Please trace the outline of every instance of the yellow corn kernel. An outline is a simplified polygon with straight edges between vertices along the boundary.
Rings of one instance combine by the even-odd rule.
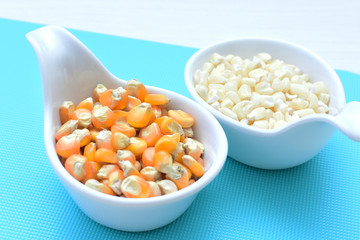
[[[126,122],[126,117],[128,113],[127,111],[119,110],[113,110],[114,117],[115,121],[115,123],[119,123]]]
[[[140,158],[147,147],[146,141],[142,139],[137,137],[131,137],[130,140],[130,145],[125,149],[130,151],[138,158]]]
[[[148,126],[144,128],[141,129],[139,133],[139,137],[146,141],[148,147],[152,147],[155,146],[156,142],[161,138],[162,134],[160,128],[157,123],[153,122]]]
[[[92,97],[88,97],[90,98],[87,98],[79,103],[76,109],[84,108],[89,110],[90,111],[94,110],[93,109],[93,103],[94,105]]]
[[[167,107],[170,102],[170,101],[165,95],[159,94],[147,94],[146,96],[145,94],[144,102],[146,102],[152,105],[155,105],[161,107],[159,108],[163,108]]]
[[[110,173],[117,170],[120,170],[119,166],[115,164],[106,164],[102,166],[101,167],[98,171],[97,174],[97,178],[102,180],[107,179],[108,179]]]
[[[205,171],[203,166],[191,156],[189,155],[185,155],[182,157],[183,163],[184,165],[190,169],[193,175],[197,177],[201,177],[204,173]]]
[[[155,169],[156,168],[149,166],[147,166],[142,169],[141,169],[140,173],[144,178],[145,180],[150,181],[154,181],[161,180],[162,176],[160,172]]]
[[[129,95],[137,98],[141,101],[143,101],[145,96],[146,94],[147,96],[147,92],[146,88],[143,83],[142,83],[135,79],[131,79],[133,80],[129,80],[126,85],[126,89]]]
[[[132,176],[127,177],[122,181],[121,186],[121,190],[124,195],[129,198],[144,198],[149,197],[150,193],[151,193],[150,189],[150,185],[147,181],[140,177],[135,175],[130,175]]]
[[[127,104],[128,99],[128,95],[126,91],[126,90],[121,87],[120,87],[116,89],[109,89],[105,91],[102,93],[101,94],[99,98],[99,101],[102,106],[106,106],[113,110],[114,109],[121,110],[125,108]]]
[[[83,156],[79,154],[72,154],[65,162],[65,168],[70,174],[72,176],[79,181],[81,181],[85,178],[86,174],[86,165],[87,161],[86,157]]]
[[[71,117],[71,119],[76,120],[78,120],[78,127],[81,128],[88,128],[92,121],[92,115],[90,110],[84,108],[80,108],[75,110]]]
[[[142,177],[142,176],[136,168],[130,161],[126,160],[127,161],[123,161],[119,162],[120,165],[124,173],[124,177],[127,177],[131,175],[135,175],[141,177]]]
[[[178,191],[176,184],[170,180],[166,179],[165,180],[161,180],[156,182],[160,188],[162,195],[164,195],[172,193]]]
[[[152,197],[161,196],[161,190],[159,186],[156,182],[152,181],[146,181],[149,183],[150,187],[150,193],[149,197]]]
[[[116,154],[115,152],[107,148],[100,148],[96,150],[95,154],[94,161],[102,163],[117,163],[117,159]]]
[[[60,107],[59,110],[60,120],[61,124],[63,124],[68,121],[70,120],[72,115],[75,110],[75,104],[71,101],[64,101]]]
[[[99,97],[102,93],[106,91],[108,89],[102,84],[97,84],[97,85],[94,89],[93,93],[94,101],[97,102],[99,101]]]
[[[141,128],[145,127],[150,124],[152,119],[153,119],[153,110],[150,104],[146,103],[142,103],[137,106],[131,109],[128,113],[126,118],[128,123],[132,126],[136,128]]]
[[[66,122],[58,129],[57,133],[56,131],[55,139],[58,140],[62,137],[70,134],[76,129],[77,129],[78,124],[78,120],[70,120]]]
[[[90,144],[91,139],[91,135],[89,130],[85,128],[83,129],[77,129],[73,131],[73,134],[77,135],[79,137],[80,143],[80,147],[82,147],[88,144],[89,142]]]
[[[113,149],[112,147],[111,140],[112,132],[108,130],[104,129],[105,130],[101,130],[98,135],[97,135],[95,139],[96,145],[98,149],[101,148],[107,148],[112,150]]]
[[[80,141],[78,136],[74,134],[71,134],[64,136],[61,138],[59,140],[56,144],[56,146],[55,146],[57,154],[64,158],[67,158],[74,154],[79,154],[80,152]]]
[[[111,134],[111,143],[112,147],[115,151],[124,149],[130,145],[130,138],[124,134],[120,132],[115,132]]]
[[[99,129],[107,129],[111,127],[115,122],[115,119],[114,114],[111,110],[111,109],[106,106],[104,107],[100,107],[93,111],[92,116],[92,122],[95,127]]]
[[[101,183],[98,181],[94,179],[90,179],[85,182],[85,186],[86,186],[90,188],[99,192],[100,192],[111,195],[115,195],[112,189],[108,186],[103,183]]]
[[[119,166],[120,164],[120,162],[125,161],[130,161],[134,166],[136,162],[136,158],[135,156],[131,151],[127,150],[118,150],[117,153],[117,159]]]
[[[181,110],[169,110],[168,112],[168,116],[172,118],[177,122],[184,128],[188,128],[192,127],[195,121],[194,117],[191,115]]]

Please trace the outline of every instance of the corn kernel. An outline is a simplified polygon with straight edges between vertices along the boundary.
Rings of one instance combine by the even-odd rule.
[[[122,181],[121,186],[121,190],[124,195],[129,198],[144,198],[148,197],[151,193],[150,185],[147,181],[140,177],[134,175],[130,175],[132,176],[127,177]]]
[[[80,141],[78,136],[74,134],[70,134],[60,138],[55,147],[56,149],[57,154],[64,158],[67,158],[74,154],[79,154],[80,152]]]
[[[164,195],[172,193],[178,191],[178,189],[175,183],[170,180],[166,179],[165,180],[161,180],[156,182],[160,188],[162,195]]]
[[[118,164],[120,164],[120,162],[125,161],[130,161],[134,166],[136,162],[136,158],[135,156],[131,151],[127,150],[118,150],[117,153],[116,157],[117,157]]]
[[[83,156],[79,154],[72,154],[65,162],[65,168],[73,177],[79,181],[81,181],[85,178],[86,174],[86,167],[87,161],[86,157]]]
[[[111,188],[104,184],[105,183],[100,183],[100,182],[94,179],[90,179],[86,181],[85,186],[89,187],[90,188],[99,192],[100,192],[111,195],[115,195]]]
[[[142,83],[135,79],[131,79],[133,80],[129,80],[126,85],[126,89],[130,96],[136,97],[137,98],[141,101],[145,100],[144,99],[147,94],[147,92],[146,88],[143,83]]]
[[[71,101],[64,101],[60,107],[59,109],[60,119],[61,124],[63,124],[68,121],[70,120],[72,115],[75,110],[75,106],[73,102]]]
[[[66,122],[57,130],[55,137],[56,140],[58,140],[62,137],[70,134],[76,129],[77,129],[78,124],[78,120],[70,120]]]

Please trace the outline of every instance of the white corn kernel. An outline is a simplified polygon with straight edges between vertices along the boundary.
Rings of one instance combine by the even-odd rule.
[[[323,103],[327,105],[329,104],[330,96],[329,94],[325,93],[320,93],[319,96],[319,100],[323,102]]]
[[[253,110],[247,115],[247,119],[250,121],[255,121],[265,118],[265,117],[267,114],[267,113],[264,107],[258,107]]]
[[[215,103],[214,101],[211,105],[214,109],[219,110],[220,108],[220,103],[216,101]]]
[[[297,114],[300,118],[305,116],[310,115],[315,113],[313,109],[309,108],[305,108],[307,109],[303,109],[295,111],[294,110],[294,114]]]
[[[268,123],[268,129],[274,129],[275,127],[276,120],[273,118],[269,118]]]
[[[229,91],[225,93],[226,97],[230,99],[232,102],[236,104],[240,102],[241,101],[239,95],[234,91]]]
[[[224,84],[226,82],[226,78],[221,74],[212,72],[209,77],[209,83],[215,83]]]
[[[269,124],[268,120],[257,120],[259,121],[254,121],[253,125],[251,125],[257,128],[266,129],[268,129]]]
[[[316,113],[327,113],[329,111],[329,107],[321,101],[318,101],[318,105],[316,109],[315,110]]]
[[[261,98],[261,106],[265,107],[266,108],[270,108],[274,107],[275,103],[274,97],[273,96],[263,95]]]
[[[210,60],[211,63],[216,66],[217,65],[223,62],[224,62],[224,57],[217,53],[215,53],[211,55]]]
[[[235,120],[238,120],[237,115],[232,111],[228,108],[224,108],[220,107],[219,111],[225,115]]]
[[[246,77],[244,78],[242,78],[241,81],[242,84],[245,84],[251,87],[255,87],[256,85],[256,80],[254,78],[250,78]]]
[[[296,95],[300,97],[305,98],[309,95],[309,91],[306,85],[302,84],[295,83],[291,83],[290,86],[290,94]]]
[[[323,93],[328,93],[328,91],[326,85],[322,82],[316,82],[313,84],[314,88],[314,93],[318,95],[318,94]]]
[[[272,59],[271,55],[267,53],[261,52],[263,53],[258,53],[256,56],[260,59],[264,61],[265,63],[269,63]]]
[[[309,102],[300,98],[295,98],[297,99],[293,99],[290,103],[290,105],[293,109],[298,110],[307,108],[309,106]]]
[[[196,91],[202,99],[207,100],[208,94],[208,88],[206,86],[202,85],[196,85],[195,88]]]
[[[246,85],[248,84],[244,84],[239,88],[238,93],[238,95],[241,101],[242,100],[246,100],[250,99],[251,95],[251,90],[250,86]]]
[[[319,100],[315,94],[314,93],[310,93],[307,98],[308,102],[309,102],[309,106],[307,107],[311,108],[316,109],[317,105],[318,107],[318,102]]]
[[[247,125],[249,125],[249,123],[248,119],[244,118],[240,120],[240,124]]]
[[[202,71],[205,72],[209,73],[214,69],[214,65],[212,63],[208,62],[204,63],[203,66]]]
[[[260,68],[258,69],[253,70],[248,73],[249,77],[250,77],[256,80],[256,82],[265,81],[267,81],[268,77],[268,72]]]
[[[233,107],[234,105],[234,104],[229,98],[225,98],[225,100],[224,98],[220,105],[221,108],[229,108],[229,109]]]
[[[286,121],[282,120],[278,120],[280,121],[276,121],[274,128],[279,128],[285,125],[286,125]]]
[[[274,113],[273,116],[274,120],[278,121],[283,120],[284,120],[284,114],[280,111],[278,111]]]
[[[277,111],[283,112],[283,113],[288,111],[288,104],[286,104],[283,100],[279,99],[278,98],[275,102],[274,106],[274,110]]]
[[[237,91],[238,87],[238,83],[235,81],[229,81],[225,83],[224,86],[225,92],[232,91]]]
[[[269,95],[271,95],[274,91],[271,87],[270,83],[268,82],[260,82],[258,83],[257,83],[255,87],[255,91],[260,94]]]

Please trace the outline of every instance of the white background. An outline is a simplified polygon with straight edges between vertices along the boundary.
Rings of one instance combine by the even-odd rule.
[[[110,0],[106,1],[94,0],[0,0],[0,17],[44,24],[54,24],[69,28],[129,37],[198,48],[224,39],[248,36],[259,36],[279,38],[299,44],[314,51],[336,68],[360,73],[360,0],[345,0],[341,1],[331,0],[304,0],[300,1],[282,0],[250,0],[246,1],[224,0],[193,0],[169,1],[155,0],[136,0],[132,1]]]

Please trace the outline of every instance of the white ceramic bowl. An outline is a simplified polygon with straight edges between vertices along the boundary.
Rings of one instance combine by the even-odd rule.
[[[360,125],[356,119],[360,119],[360,102],[346,103],[345,96],[342,84],[337,74],[327,63],[314,53],[300,46],[281,40],[262,38],[242,38],[222,42],[200,49],[188,60],[185,70],[185,82],[188,90],[193,99],[199,103],[216,117],[223,127],[227,136],[229,145],[229,156],[247,165],[267,169],[280,169],[292,167],[302,164],[316,155],[327,143],[332,136],[336,127],[353,140],[360,141]],[[299,120],[278,129],[266,130],[244,125],[222,114],[213,108],[200,97],[195,90],[193,82],[194,73],[197,69],[201,69],[203,64],[209,61],[211,55],[215,52],[224,55],[231,54],[251,59],[260,52],[267,52],[275,59],[279,59],[296,66],[309,75],[311,81],[323,81],[328,87],[331,97],[329,105],[333,114],[316,114]]]
[[[75,179],[64,169],[55,151],[55,133],[60,125],[58,108],[64,100],[71,100],[76,103],[91,95],[96,84],[100,82],[109,87],[125,86],[126,82],[117,78],[110,73],[82,43],[67,31],[58,27],[48,26],[36,30],[27,34],[27,38],[34,50],[38,58],[42,76],[44,100],[44,133],[45,149],[52,167],[66,189],[78,206],[84,213],[97,222],[106,226],[120,230],[129,231],[144,231],[161,227],[175,220],[189,207],[199,192],[215,178],[222,168],[227,156],[227,142],[225,134],[217,120],[207,111],[195,102],[181,95],[163,89],[147,86],[149,92],[154,92],[166,95],[172,100],[170,108],[185,110],[194,116],[197,122],[194,128],[196,138],[200,140],[205,146],[205,152],[204,157],[206,172],[198,181],[186,188],[171,194],[158,197],[143,199],[136,199],[122,198],[100,193],[87,187]]]

